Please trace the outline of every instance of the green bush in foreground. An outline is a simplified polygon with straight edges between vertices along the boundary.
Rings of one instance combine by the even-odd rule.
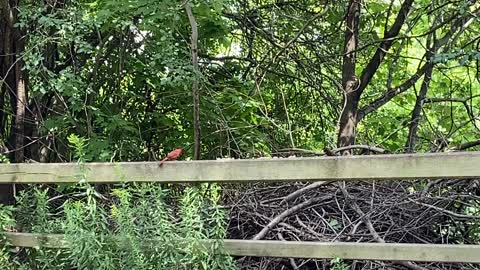
[[[15,209],[2,206],[0,213],[2,231],[13,227],[25,232],[48,233],[65,233],[68,245],[67,249],[49,249],[45,248],[18,250],[14,253],[4,244],[0,250],[0,269],[69,269],[73,267],[80,269],[235,269],[232,257],[217,255],[222,247],[219,240],[208,250],[199,247],[200,239],[221,239],[225,237],[226,221],[225,213],[217,207],[220,191],[218,187],[207,184],[195,187],[185,187],[181,190],[167,189],[154,184],[121,185],[109,191],[108,196],[99,194],[93,186],[83,182],[80,187],[70,187],[71,191],[67,195],[63,194],[53,199],[48,195],[54,192],[50,189],[32,188],[20,194],[17,200],[18,204]]]

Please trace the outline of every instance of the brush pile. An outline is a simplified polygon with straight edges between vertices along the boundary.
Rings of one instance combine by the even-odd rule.
[[[331,182],[267,184],[255,184],[239,187],[223,187],[226,194],[225,207],[230,210],[229,239],[266,239],[292,241],[319,241],[413,243],[456,244],[480,244],[480,197],[479,180],[452,180],[444,179],[427,181],[386,181],[349,183],[339,182]],[[241,269],[332,269],[331,259],[319,260],[244,257],[237,260]],[[480,265],[464,264],[368,261],[344,261],[348,269],[480,269]]]

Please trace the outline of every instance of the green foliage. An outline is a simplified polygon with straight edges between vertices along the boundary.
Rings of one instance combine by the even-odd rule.
[[[164,147],[171,148],[178,146],[178,141],[164,145],[160,143],[168,133],[173,134],[188,123],[189,110],[179,111],[171,108],[182,108],[184,101],[176,98],[175,89],[182,89],[183,95],[187,95],[191,82],[191,72],[188,48],[179,46],[181,38],[177,31],[180,23],[188,23],[180,17],[181,6],[170,1],[137,1],[128,5],[118,3],[118,1],[70,1],[60,8],[52,8],[37,1],[22,6],[21,25],[36,25],[37,30],[28,36],[28,48],[24,57],[32,86],[31,91],[34,98],[46,97],[56,99],[63,104],[50,114],[42,126],[41,132],[52,134],[60,140],[67,141],[70,134],[74,133],[87,139],[90,147],[83,158],[87,161],[98,161],[152,158],[152,155],[160,155]],[[68,151],[64,143],[61,147],[61,152]],[[165,93],[173,97],[164,99]],[[171,122],[174,118],[183,120]]]
[[[76,157],[79,163],[84,162],[85,162],[85,159],[84,159],[86,152],[87,141],[85,139],[74,134],[72,134],[67,138],[70,144],[70,145],[74,150],[75,157]]]
[[[20,231],[36,233],[54,233],[65,234],[68,249],[25,249],[27,255],[22,264],[33,269],[64,269],[73,267],[83,269],[235,269],[232,257],[217,254],[222,250],[221,240],[225,238],[227,225],[227,214],[218,207],[221,191],[218,185],[203,184],[197,187],[184,187],[180,189],[170,190],[155,184],[125,184],[117,186],[108,193],[100,194],[95,186],[89,184],[87,180],[88,176],[84,166],[85,152],[88,147],[87,139],[71,134],[68,139],[79,164],[79,182],[76,186],[60,187],[55,190],[50,188],[31,187],[18,196],[16,208],[4,206],[0,207],[0,223],[2,230],[14,228]],[[0,264],[6,269],[20,264],[16,258],[10,258],[6,246],[2,245],[0,251]],[[213,239],[214,243],[209,250],[200,248],[202,239]],[[51,196],[60,192],[60,196]]]
[[[284,3],[278,5],[271,1],[250,1],[242,2],[225,0],[189,1],[198,24],[201,74],[193,74],[189,47],[190,25],[180,2],[148,0],[121,2],[114,0],[75,0],[52,6],[40,1],[22,1],[18,25],[36,31],[28,31],[26,48],[23,58],[29,79],[29,96],[43,114],[38,127],[39,137],[54,136],[55,145],[49,157],[50,161],[71,160],[74,156],[68,147],[68,135],[75,134],[89,140],[84,161],[154,160],[176,147],[189,146],[193,140],[191,94],[192,79],[199,79],[201,88],[201,122],[204,158],[226,156],[245,158],[270,155],[280,149],[288,147],[318,149],[336,146],[337,120],[343,104],[338,85],[341,80],[344,33],[338,29],[344,22],[346,0],[334,5],[310,0],[296,4]],[[359,105],[363,108],[382,96],[388,89],[397,87],[410,78],[425,61],[426,44],[434,25],[440,23],[434,34],[438,39],[450,31],[450,23],[469,15],[476,7],[472,1],[462,0],[457,3],[417,1],[400,33],[401,39],[396,39],[363,95]],[[474,20],[433,55],[431,61],[435,66],[427,97],[474,97],[480,94],[477,70],[480,57],[475,38],[479,20]],[[463,104],[459,102],[425,104],[419,130],[418,151],[430,151],[439,139],[455,144],[478,138],[478,122],[473,120],[480,110],[473,98]],[[381,146],[393,152],[403,152],[413,107],[423,78],[409,89],[363,119],[359,127],[357,143]],[[385,32],[392,26],[401,7],[401,3],[370,0],[362,6],[359,40],[361,44],[357,57],[357,73],[361,72],[370,60]],[[322,13],[320,18],[306,24],[310,17]],[[283,48],[299,34],[292,47]]]
[[[0,228],[2,228],[2,230],[6,230],[7,228],[15,226],[15,220],[12,216],[14,209],[12,206],[8,206],[6,205],[0,204]]]
[[[90,185],[87,180],[92,177],[84,167],[84,162],[157,160],[175,147],[186,147],[186,158],[192,155],[190,146],[193,140],[191,84],[194,79],[200,81],[202,146],[203,159],[222,157],[249,158],[273,155],[285,148],[323,149],[336,147],[338,117],[343,107],[341,89],[344,40],[345,0],[334,4],[323,1],[239,1],[221,0],[189,1],[198,24],[201,75],[193,73],[190,50],[190,25],[180,1],[158,0],[121,1],[114,0],[31,1],[21,1],[18,8],[20,19],[15,25],[28,30],[24,37],[26,48],[21,56],[28,79],[27,133],[25,147],[28,158],[50,162],[78,161],[78,184],[35,189],[19,195],[15,216],[18,229],[36,232],[67,232],[73,248],[69,251],[27,250],[27,264],[35,262],[61,270],[72,263],[85,268],[109,269],[122,263],[129,267],[173,267],[174,260],[193,267],[206,263],[213,268],[230,264],[229,258],[213,257],[196,248],[199,239],[225,237],[225,214],[217,208],[220,191],[218,186],[210,185],[186,188],[181,191],[161,189],[149,185],[116,187],[113,191]],[[446,42],[429,62],[435,64],[427,97],[466,99],[462,102],[424,103],[418,133],[417,152],[436,151],[441,144],[456,144],[479,139],[478,98],[480,94],[478,36],[479,20],[474,20]],[[471,13],[478,5],[473,1],[461,0],[456,2],[436,1],[417,1],[400,33],[401,38],[394,38],[392,46],[363,95],[358,107],[363,108],[410,79],[425,61],[427,39],[433,36],[440,38],[452,29],[452,23]],[[403,152],[414,105],[422,82],[422,78],[404,92],[360,121],[356,143],[380,146],[392,152]],[[362,5],[359,42],[361,47],[357,53],[357,76],[369,62],[400,9],[400,2],[369,0]],[[479,227],[474,224],[447,229],[439,228],[439,233],[460,238],[465,235],[479,240]],[[2,108],[2,150],[14,118],[13,109]],[[172,237],[192,238],[182,249],[192,256],[183,256]],[[140,240],[160,237],[162,245],[139,246]],[[467,214],[478,213],[479,205],[472,204],[471,208],[460,208]],[[8,157],[0,154],[0,163],[8,163]],[[335,219],[330,219],[330,225],[336,229],[339,225]],[[324,14],[315,20],[309,21],[315,14]],[[14,104],[11,99],[1,103]],[[121,242],[113,239],[123,235]],[[435,28],[437,22],[446,23]]]
[[[330,263],[331,263],[332,267],[331,269],[334,270],[346,270],[350,269],[348,265],[340,258],[338,257],[336,257],[332,259]]]
[[[19,229],[31,232],[46,233],[65,233],[68,249],[53,249],[43,248],[25,250],[28,255],[24,263],[32,269],[64,269],[68,267],[75,267],[79,269],[229,269],[234,269],[234,262],[229,256],[213,255],[223,248],[219,242],[209,250],[201,249],[199,240],[209,238],[220,239],[225,236],[226,222],[225,213],[217,207],[219,187],[186,187],[181,191],[169,190],[154,184],[125,185],[114,188],[107,197],[99,198],[89,191],[88,183],[76,188],[80,191],[62,202],[61,208],[52,208],[53,202],[46,200],[49,189],[31,188],[20,195],[15,213]],[[0,213],[2,228],[14,226],[12,215],[14,208],[2,207]],[[9,257],[5,246],[0,253],[0,259],[4,266],[16,261]]]
[[[15,264],[16,263],[12,262],[10,257],[8,253],[8,247],[1,243],[0,246],[0,266],[2,266],[2,269],[11,270],[12,270],[16,269]],[[4,241],[2,238],[2,242]]]
[[[6,164],[10,163],[10,162],[7,156],[6,156],[2,154],[0,154],[0,164]]]
[[[11,258],[9,252],[9,248],[5,236],[0,235],[0,265],[2,269],[11,270],[17,269],[18,265],[19,266],[17,258]],[[7,206],[0,203],[0,231],[10,231],[15,225],[15,219],[13,218],[13,214],[14,208],[11,206]]]

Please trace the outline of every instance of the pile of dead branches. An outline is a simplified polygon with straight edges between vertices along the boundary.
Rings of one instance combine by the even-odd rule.
[[[225,207],[230,210],[229,238],[238,239],[269,239],[295,241],[332,241],[451,244],[459,243],[474,244],[480,243],[480,213],[476,212],[480,205],[479,180],[462,181],[445,179],[441,180],[407,182],[395,181],[363,182],[359,183],[325,182],[268,185],[257,184],[245,187],[240,191],[237,186],[230,190],[226,187]],[[244,257],[237,260],[241,269],[330,269],[330,260],[310,260]],[[345,261],[353,269],[480,269],[480,265],[428,263],[365,261]]]

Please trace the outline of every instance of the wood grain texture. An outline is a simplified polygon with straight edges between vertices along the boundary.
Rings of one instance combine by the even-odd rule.
[[[99,163],[89,163],[84,165],[88,181],[99,183],[110,183],[126,181],[175,183],[186,182],[259,182],[300,181],[367,180],[418,179],[454,178],[459,179],[480,178],[480,152],[398,155],[304,158],[237,160],[188,161],[179,161],[167,162],[160,168],[157,162]],[[42,164],[0,164],[0,183],[73,183],[78,181],[80,173],[79,165],[71,163],[56,163]]]
[[[354,259],[396,261],[441,262],[451,262],[480,263],[480,245],[451,245],[417,244],[375,243],[331,242],[304,242],[282,241],[258,240],[230,240],[223,240],[225,252],[230,255],[237,256],[258,256],[292,258],[308,258],[317,259],[338,257],[344,259]],[[30,247],[66,248],[69,244],[64,240],[62,235],[54,234],[48,235],[21,233],[7,233],[7,238],[11,246]],[[212,245],[212,240],[206,240],[202,243],[206,249]]]

